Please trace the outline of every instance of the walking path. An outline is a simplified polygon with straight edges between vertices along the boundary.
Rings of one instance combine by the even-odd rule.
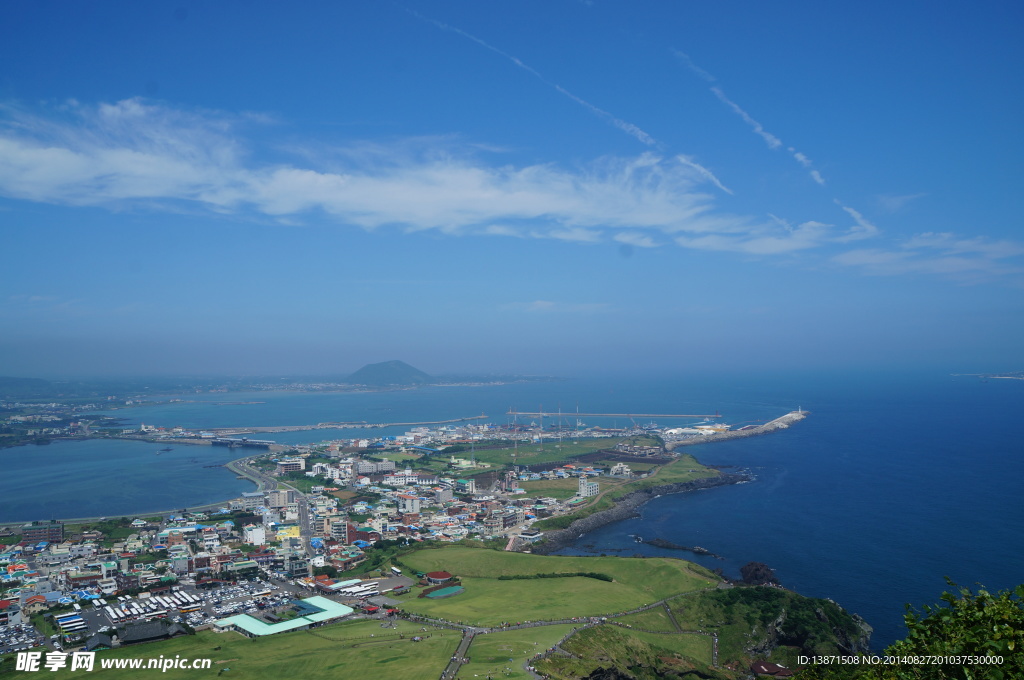
[[[716,632],[682,629],[668,603],[677,598],[720,588],[723,584],[677,594],[630,610],[598,617],[578,617],[565,619],[522,622],[491,627],[466,625],[462,623],[411,614],[402,615],[408,620],[445,628],[462,631],[463,635],[458,648],[440,675],[440,680],[457,680],[459,668],[470,659],[468,653],[473,641],[478,635],[554,625],[579,624],[553,646],[525,661],[523,667],[532,677],[538,680],[544,677],[535,672],[534,663],[552,656],[575,657],[560,646],[582,630],[604,624],[613,625],[642,632],[666,635],[704,635],[712,639],[712,667],[718,667],[718,637]],[[676,631],[656,631],[637,628],[631,625],[609,620],[648,611],[657,608],[664,608]]]

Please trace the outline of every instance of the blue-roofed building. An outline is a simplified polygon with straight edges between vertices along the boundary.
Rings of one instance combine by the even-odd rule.
[[[323,597],[316,596],[293,602],[299,616],[291,620],[270,624],[245,614],[233,616],[218,620],[214,624],[215,632],[235,631],[250,637],[257,637],[297,630],[303,630],[335,621],[352,613],[353,609]]]

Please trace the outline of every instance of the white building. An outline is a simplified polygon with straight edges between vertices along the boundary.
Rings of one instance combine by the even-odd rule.
[[[596,482],[590,482],[586,476],[579,476],[579,482],[578,495],[581,497],[588,497],[597,496],[599,493],[599,484]]]
[[[245,526],[243,529],[243,539],[246,544],[255,545],[262,545],[266,544],[266,531],[263,525],[254,525],[250,524]]]
[[[421,501],[419,497],[409,494],[399,494],[397,497],[400,504],[399,508],[402,513],[418,514],[421,510]]]
[[[631,470],[628,465],[620,462],[613,466],[610,470],[610,474],[614,476],[631,476]]]

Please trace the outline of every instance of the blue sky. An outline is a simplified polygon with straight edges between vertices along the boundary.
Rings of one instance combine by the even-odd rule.
[[[1024,153],[1023,10],[1018,3],[681,3],[548,0],[534,2],[307,3],[297,9],[273,3],[7,3],[0,7],[0,223],[4,256],[0,276],[0,375],[345,373],[369,362],[401,358],[429,372],[504,371],[571,374],[592,371],[915,366],[965,372],[1024,369],[1024,192],[1020,191]]]

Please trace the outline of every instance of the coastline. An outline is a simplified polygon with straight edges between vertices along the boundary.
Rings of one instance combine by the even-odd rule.
[[[715,477],[661,485],[632,492],[615,501],[613,507],[573,521],[567,528],[545,532],[543,540],[531,548],[531,552],[538,554],[549,554],[566,547],[586,534],[600,527],[625,519],[637,516],[637,509],[658,496],[711,488],[751,481],[755,478],[745,473],[721,473]],[[665,450],[671,451],[678,447],[716,442],[768,434],[787,428],[805,418],[810,412],[798,408],[780,417],[753,428],[697,437],[692,439],[665,443]]]
[[[678,447],[703,444],[762,435],[771,433],[788,428],[793,424],[807,417],[809,411],[798,409],[766,423],[749,429],[732,431],[701,436],[679,441],[665,443],[666,450],[671,451]]]
[[[747,482],[753,479],[751,475],[739,473],[722,473],[718,476],[656,486],[632,492],[615,501],[615,506],[573,521],[567,528],[545,532],[543,540],[530,548],[532,553],[546,555],[567,547],[587,533],[611,523],[637,516],[638,508],[659,496]]]

